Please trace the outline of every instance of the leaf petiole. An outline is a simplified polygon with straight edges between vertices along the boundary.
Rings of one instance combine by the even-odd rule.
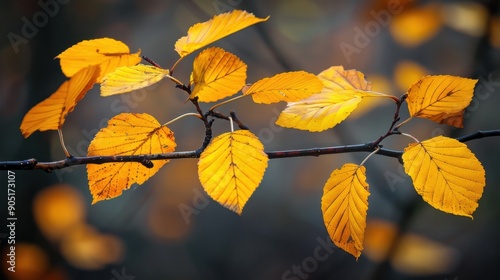
[[[370,97],[389,98],[393,100],[393,101],[397,103],[401,101],[400,100],[399,98],[395,96],[382,93],[378,92],[371,91],[367,91],[365,92],[370,94],[372,95],[367,95],[362,97]]]
[[[220,106],[231,102],[236,100],[247,96],[248,95],[240,95],[235,97],[234,97],[230,99],[224,101],[220,103],[216,104],[209,109],[209,111],[213,111],[216,108]]]
[[[70,158],[71,156],[71,154],[70,154],[65,146],[64,140],[62,132],[62,131],[59,127],[58,132],[59,138],[61,146],[67,158]]]
[[[413,116],[412,116],[407,119],[398,124],[399,125],[394,126],[394,130],[398,130],[401,126],[407,123],[412,119],[413,119]]]
[[[400,134],[411,138],[412,138],[415,142],[420,143],[420,141],[418,139],[411,135],[406,133],[402,133]]]
[[[182,115],[181,115],[173,119],[162,125],[163,126],[167,126],[172,123],[178,120],[188,116],[195,116],[200,119],[204,118],[199,114],[197,113],[187,113]]]
[[[174,70],[178,64],[183,58],[184,57],[180,57],[174,64],[171,68],[170,71],[172,74],[174,71]]]
[[[170,75],[166,75],[166,77],[167,77],[172,81],[178,85],[180,86],[184,86],[185,85],[176,78]]]
[[[375,150],[376,151],[371,152],[360,164],[360,166],[364,165],[365,162],[372,156],[378,152],[381,148],[379,145]]]
[[[232,117],[228,117],[230,122],[230,126],[231,132],[234,132],[234,126]]]

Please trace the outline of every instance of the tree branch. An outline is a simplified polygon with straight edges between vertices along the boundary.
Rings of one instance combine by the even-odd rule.
[[[194,151],[185,151],[162,154],[140,155],[118,156],[71,157],[66,158],[62,160],[50,162],[39,162],[35,159],[30,159],[19,161],[4,161],[0,162],[0,170],[26,170],[41,169],[47,172],[57,169],[62,169],[72,166],[90,164],[99,164],[115,162],[138,162],[150,168],[153,166],[151,161],[158,160],[172,159],[193,158],[199,158],[202,152],[208,143],[203,143],[202,148]],[[329,147],[276,151],[268,151],[266,153],[270,159],[310,156],[319,156],[324,155],[357,152],[372,152],[376,150],[378,146],[374,146],[373,143]],[[456,138],[458,141],[464,142],[489,137],[500,136],[500,130],[488,130],[486,131],[478,131],[474,133]],[[399,151],[382,148],[376,154],[400,159],[403,152]],[[207,139],[212,138],[207,135]],[[206,134],[211,134],[211,131]]]

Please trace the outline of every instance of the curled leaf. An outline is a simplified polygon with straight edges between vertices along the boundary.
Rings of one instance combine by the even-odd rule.
[[[442,136],[438,136],[421,142],[411,144],[405,149],[402,157],[405,171],[412,179],[417,193],[420,194],[425,201],[435,208],[448,213],[470,217],[472,218],[472,214],[478,206],[478,201],[482,195],[485,184],[485,171],[480,162],[464,143],[459,142],[458,140]]]
[[[258,81],[243,90],[244,95],[251,95],[254,102],[257,103],[269,104],[284,101],[288,102],[301,100],[321,91],[323,87],[323,84],[319,78],[313,74],[303,71],[291,72],[281,73],[269,78],[265,78]]]
[[[108,121],[108,126],[100,130],[90,144],[88,150],[88,156],[108,156],[131,155],[158,154],[173,152],[176,146],[174,135],[172,131],[168,128],[160,125],[156,119],[150,115],[146,114],[121,113]],[[100,164],[87,164],[87,170],[90,189],[92,194],[94,203],[121,195],[123,190],[128,190],[133,183],[142,184],[155,174],[169,160],[155,160],[152,166],[147,167],[138,162],[116,162]]]
[[[165,77],[169,75],[169,70],[159,68],[155,66],[139,64],[132,66],[126,66],[118,68],[113,72],[109,73],[103,78],[103,82],[101,85],[101,96],[107,96],[129,92],[146,87],[147,87],[160,81]]]
[[[369,193],[366,181],[366,170],[364,166],[359,166],[355,164],[345,164],[339,169],[334,170],[324,187],[321,203],[321,208],[323,215],[324,222],[330,237],[336,245],[357,258],[362,254],[364,234],[366,227],[366,218],[368,207],[368,199]]]
[[[197,96],[201,102],[212,102],[232,95],[236,93],[245,85],[247,65],[236,56],[217,47],[212,47],[201,52],[195,59],[193,65],[193,70],[192,79],[194,87],[190,97],[192,99]]]
[[[61,128],[65,121],[66,116],[73,111],[76,105],[94,85],[99,75],[99,65],[94,65],[82,69],[72,77],[66,81],[50,96],[30,109],[24,117],[20,127],[22,134],[26,139],[28,137],[37,130],[43,131],[50,130],[56,130]]]
[[[180,38],[175,44],[175,50],[182,58],[197,50],[211,43],[247,27],[260,22],[266,21],[269,17],[263,18],[259,18],[248,12],[240,10],[233,10],[233,11],[217,15],[205,22],[196,24],[190,27],[187,35]]]
[[[67,77],[71,77],[83,68],[93,65],[100,65],[101,69],[100,75],[97,82],[101,83],[104,76],[109,73],[114,71],[117,67],[135,65],[141,61],[140,50],[137,53],[131,54],[128,46],[122,42],[109,38],[98,38],[100,39],[86,40],[78,43],[67,49],[56,57],[60,59],[60,63],[62,71]]]
[[[268,164],[268,158],[264,151],[264,147],[257,137],[248,130],[237,130],[239,131],[225,133],[214,138],[210,144],[201,155],[198,165],[198,173],[200,181],[205,190],[209,196],[222,205],[235,212],[241,214],[244,207],[248,200],[260,183]]]

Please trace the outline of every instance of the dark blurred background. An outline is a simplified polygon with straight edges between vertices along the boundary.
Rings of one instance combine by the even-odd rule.
[[[364,251],[358,261],[340,249],[330,247],[320,208],[322,189],[331,172],[348,162],[360,163],[366,154],[329,155],[320,157],[271,160],[263,180],[239,216],[212,201],[204,192],[197,178],[197,159],[173,160],[143,186],[134,186],[120,197],[92,205],[84,166],[77,166],[48,174],[41,171],[16,171],[16,273],[9,272],[6,256],[7,172],[1,171],[1,262],[3,279],[115,279],[460,279],[500,279],[499,141],[495,137],[466,143],[486,168],[486,186],[473,220],[440,212],[422,201],[396,159],[373,156],[366,164],[371,193]],[[206,21],[216,14],[234,9],[244,9],[260,17],[272,16],[268,21],[251,27],[215,43],[243,59],[248,65],[248,83],[284,71],[305,70],[316,74],[334,65],[363,71],[375,90],[399,96],[415,81],[426,74],[448,74],[479,79],[473,100],[466,113],[463,129],[454,129],[422,120],[414,120],[402,129],[422,140],[443,134],[455,137],[481,130],[499,128],[500,80],[500,14],[498,1],[415,1],[393,0],[361,1],[286,1],[210,0],[204,1],[74,0],[2,1],[0,7],[0,86],[0,160],[37,159],[41,161],[59,160],[64,157],[55,131],[37,132],[27,139],[22,138],[19,127],[25,112],[56,90],[65,79],[54,57],[77,42],[87,39],[110,37],[125,42],[134,53],[140,48],[144,54],[168,69],[177,59],[173,45],[194,23]],[[235,110],[238,116],[261,140],[268,150],[304,148],[366,143],[385,133],[392,119],[394,106],[391,102],[363,103],[358,112],[333,129],[318,134],[279,128],[273,124],[285,104],[257,105],[244,99],[219,108],[224,113]],[[67,147],[73,155],[83,156],[93,135],[113,116],[121,112],[147,112],[163,123],[183,113],[193,111],[184,94],[166,80],[151,88],[108,98],[100,97],[97,86],[80,102],[63,127]],[[203,138],[203,125],[194,118],[187,118],[170,125],[176,136],[179,151],[197,149]],[[193,53],[176,68],[176,76],[187,83],[193,58]],[[388,148],[403,149],[408,143],[407,137],[394,137],[382,143]],[[215,133],[229,130],[227,122],[215,123]],[[36,23],[34,30],[24,27]]]

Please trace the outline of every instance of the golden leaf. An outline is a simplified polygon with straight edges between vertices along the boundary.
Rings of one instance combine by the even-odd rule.
[[[169,70],[147,65],[139,64],[132,66],[126,66],[118,68],[113,72],[107,74],[103,79],[101,86],[101,96],[107,96],[129,92],[149,86],[158,82],[169,75]]]
[[[416,190],[427,203],[439,210],[457,215],[467,216],[472,218],[472,214],[478,206],[478,200],[481,198],[485,184],[485,172],[480,162],[465,144],[454,139],[442,136],[438,136],[421,142],[411,144],[405,149],[402,157],[404,162],[404,167],[405,171],[412,179]]]
[[[366,227],[366,218],[368,206],[368,199],[369,193],[366,181],[366,167],[348,163],[344,165],[339,169],[334,170],[324,187],[321,205],[324,222],[330,237],[337,246],[356,257],[356,259],[360,256],[363,249],[363,244],[364,234]]]
[[[408,90],[408,98],[407,99],[410,115],[431,120],[441,124],[446,124],[461,127],[462,120],[457,121],[457,118],[462,118],[463,111],[470,103],[473,97],[474,87],[478,80],[446,75],[439,75],[435,76],[428,76],[424,77],[412,85]]]
[[[247,65],[236,56],[217,47],[212,47],[201,52],[195,59],[193,65],[193,71],[192,80],[195,85],[190,96],[191,100],[197,96],[201,102],[212,102],[232,95],[236,93],[245,85]]]
[[[248,12],[239,10],[234,10],[232,11],[214,16],[212,19],[202,23],[198,23],[189,28],[187,36],[181,37],[175,44],[175,50],[182,58],[197,50],[211,43],[227,36],[254,24],[265,21],[269,18],[269,16],[265,18],[259,18]]]
[[[225,207],[241,215],[243,208],[248,200],[260,183],[268,164],[268,158],[264,151],[264,147],[257,137],[248,130],[237,130],[239,131],[225,133],[214,138],[210,145],[202,152],[198,165],[198,173],[200,181],[206,192],[216,201]]]
[[[77,73],[72,77],[66,81],[50,96],[30,109],[24,117],[20,127],[22,134],[25,138],[29,137],[36,130],[44,131],[49,130],[56,130],[61,128],[65,121],[66,116],[73,111],[76,105],[94,85],[99,75],[99,66],[95,65],[84,68]]]
[[[258,81],[243,90],[244,95],[251,95],[254,102],[257,103],[269,104],[281,101],[291,102],[301,100],[321,91],[323,84],[317,76],[303,71],[291,72],[281,73],[269,78],[265,78]]]
[[[71,77],[83,68],[93,65],[100,65],[101,69],[101,72],[97,82],[101,83],[104,76],[109,73],[114,71],[117,67],[136,65],[141,61],[140,50],[136,53],[130,54],[129,47],[122,42],[109,38],[99,38],[101,39],[85,40],[67,49],[56,57],[60,59],[60,63],[62,71],[67,77]]]
[[[369,92],[371,88],[371,83],[364,80],[364,74],[355,70],[344,70],[342,66],[334,66],[325,70],[318,75],[319,79],[323,82],[324,86],[321,92],[310,96],[297,102],[291,102],[287,104],[287,108],[282,111],[276,123],[283,127],[307,130],[314,132],[324,131],[335,126],[347,118],[357,107],[364,97],[390,97],[387,95]]]
[[[176,145],[174,135],[170,129],[164,126],[161,126],[155,118],[147,114],[139,114],[123,113],[114,117],[108,121],[108,126],[100,130],[90,144],[88,150],[88,156],[105,156],[159,154],[174,152]],[[93,196],[93,203],[106,199],[110,199],[121,195],[122,191],[130,188],[133,183],[142,184],[156,173],[169,160],[155,160],[151,169],[138,162],[120,162],[106,163],[98,165],[94,164],[87,164],[87,170],[90,189]]]

